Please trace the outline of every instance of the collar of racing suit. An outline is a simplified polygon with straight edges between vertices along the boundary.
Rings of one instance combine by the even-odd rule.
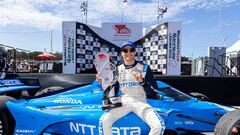
[[[124,65],[125,69],[129,69],[135,66],[137,66],[135,65],[139,62],[135,61],[135,63],[131,65],[126,65],[124,62]]]

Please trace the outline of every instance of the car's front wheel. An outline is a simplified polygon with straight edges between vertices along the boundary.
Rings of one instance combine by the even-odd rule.
[[[237,110],[229,112],[222,117],[221,118],[218,122],[215,128],[214,133],[216,135],[240,135],[240,110]]]
[[[0,135],[7,135],[8,132],[9,134],[9,129],[8,124],[9,126],[7,119],[7,117],[3,110],[1,108],[0,113]]]
[[[13,134],[12,132],[14,131],[12,130],[14,127],[14,122],[12,120],[8,110],[7,109],[5,103],[8,101],[14,100],[14,98],[6,96],[0,96],[0,135],[6,135]]]

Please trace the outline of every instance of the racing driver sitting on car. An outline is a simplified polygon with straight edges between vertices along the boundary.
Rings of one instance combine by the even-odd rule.
[[[155,113],[153,108],[147,103],[146,98],[155,99],[159,99],[157,91],[157,84],[152,72],[149,66],[145,64],[138,63],[135,59],[136,51],[135,44],[130,41],[123,43],[121,50],[121,54],[123,59],[123,63],[117,66],[119,76],[118,81],[122,95],[121,94],[122,105],[121,107],[113,108],[104,113],[100,119],[99,130],[99,134],[112,135],[112,126],[114,122],[131,112],[135,113],[139,117],[146,123],[147,123],[150,128],[149,135],[162,135],[165,129],[165,125],[163,119],[159,115]],[[96,75],[97,81],[101,83],[102,81],[98,75]]]

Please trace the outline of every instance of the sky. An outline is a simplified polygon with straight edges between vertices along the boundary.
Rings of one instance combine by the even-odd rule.
[[[182,56],[193,58],[207,56],[207,48],[215,46],[222,47],[228,47],[230,46],[240,39],[240,0],[128,0],[128,4],[124,11],[124,22],[129,23],[138,22],[142,22],[143,26],[147,28],[157,23],[170,22],[182,22],[182,41],[181,48]],[[7,45],[32,51],[51,51],[51,45],[53,52],[62,52],[62,21],[73,21],[86,22],[85,18],[80,10],[80,5],[85,0],[0,0],[0,44]],[[92,26],[101,27],[102,22],[121,22],[122,8],[123,0],[88,0],[88,10],[87,23]],[[161,6],[168,6],[168,11],[158,22],[157,17],[157,11],[158,1]]]

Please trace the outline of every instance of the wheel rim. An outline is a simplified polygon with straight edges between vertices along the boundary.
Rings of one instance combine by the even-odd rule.
[[[240,123],[239,123],[235,125],[234,125],[231,130],[231,135],[240,135]]]

